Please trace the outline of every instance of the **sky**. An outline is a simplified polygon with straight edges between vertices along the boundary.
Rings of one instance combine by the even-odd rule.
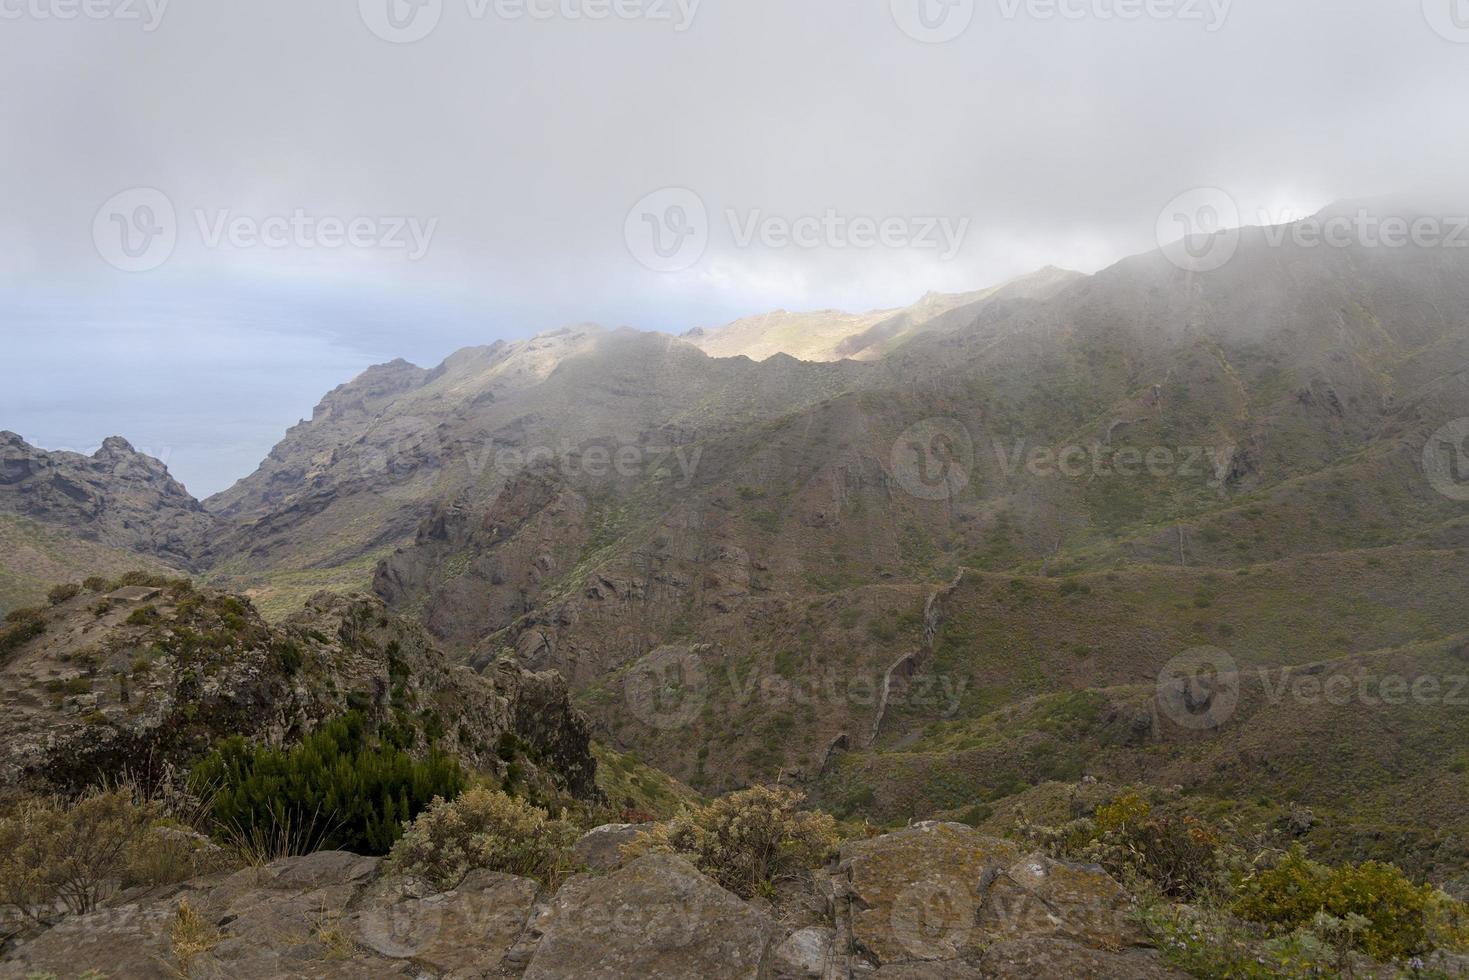
[[[1307,214],[1334,200],[1451,187],[1469,170],[1469,0],[341,0],[205,3],[198,0],[0,0],[0,425],[46,447],[89,451],[114,433],[162,459],[201,498],[243,477],[326,392],[370,365],[401,356],[431,366],[455,349],[583,321],[679,332],[766,310],[903,306],[929,291],[976,289],[1049,264],[1090,272],[1159,244],[1159,215],[1198,188],[1222,189],[1241,223],[1270,224]]]

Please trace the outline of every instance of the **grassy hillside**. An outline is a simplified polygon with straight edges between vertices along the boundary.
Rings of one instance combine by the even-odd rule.
[[[89,576],[115,578],[127,571],[138,569],[154,574],[175,575],[177,571],[157,561],[135,553],[82,540],[62,529],[9,514],[0,514],[0,614],[42,602],[49,588],[59,583],[78,582]]]
[[[859,806],[889,821],[946,810],[980,823],[999,813],[1002,823],[1028,807],[1035,814],[1037,788],[1054,781],[1076,782],[1084,776],[1178,788],[1186,795],[1212,801],[1220,815],[1283,815],[1293,806],[1309,808],[1317,818],[1310,831],[1315,848],[1337,860],[1390,859],[1439,880],[1461,873],[1469,857],[1469,692],[1469,640],[1458,638],[1304,664],[1288,670],[1242,670],[1237,706],[1216,730],[1183,729],[1158,710],[1151,684],[1049,694],[1018,701],[978,716],[941,724],[912,744],[846,758],[822,783],[821,796],[841,810]]]

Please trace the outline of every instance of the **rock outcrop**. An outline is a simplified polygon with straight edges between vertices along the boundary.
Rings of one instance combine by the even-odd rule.
[[[801,925],[761,900],[742,902],[676,855],[646,855],[607,873],[574,874],[553,893],[529,879],[476,870],[447,890],[391,874],[380,860],[329,851],[147,892],[124,893],[96,912],[69,919],[7,952],[0,962],[0,980],[48,972],[71,976],[91,968],[130,978],[353,978],[357,977],[522,978],[526,980],[930,980],[1047,977],[1167,980],[1180,976],[1161,965],[1126,916],[1130,901],[1101,869],[1058,864],[958,825],[930,824],[847,845],[836,869],[816,872],[807,888],[828,900],[827,922]],[[203,938],[185,950],[176,941],[182,905],[203,924]]]
[[[394,716],[416,719],[416,737],[425,750],[430,737],[474,771],[500,772],[511,760],[530,775],[584,799],[597,796],[589,726],[575,709],[561,678],[500,663],[480,674],[446,660],[419,625],[391,614],[377,599],[321,593],[284,624],[269,627],[243,598],[175,583],[147,602],[115,603],[86,592],[40,613],[43,630],[0,662],[0,784],[68,791],[123,774],[150,781],[186,767],[223,736],[242,735],[272,744],[290,744],[328,719],[356,709],[375,722]]]
[[[655,824],[610,824],[595,828],[584,835],[573,845],[572,855],[577,864],[596,872],[607,872],[622,867],[625,862],[622,853],[623,846],[632,843],[641,834],[653,828]]]
[[[1147,941],[1130,917],[1131,902],[1124,890],[1100,868],[1063,864],[1038,854],[1025,855],[1011,842],[985,836],[962,824],[921,823],[891,835],[847,844],[830,879],[837,948],[852,973],[876,968],[879,976],[927,977],[1072,976],[1152,977],[1168,975],[1143,948]],[[1013,963],[1042,962],[1054,963],[1058,969],[1022,974],[1012,972]]]
[[[157,459],[138,452],[123,438],[111,437],[91,456],[65,451],[50,452],[34,447],[13,432],[0,431],[0,513],[16,514],[65,531],[80,539],[154,557],[174,567],[191,569],[217,526],[215,521]]]
[[[678,856],[647,855],[606,877],[581,876],[571,879],[559,890],[541,927],[544,935],[525,975],[526,980],[598,980],[605,977],[634,977],[656,980],[703,977],[757,980],[761,977],[774,927],[768,916],[720,888]]]

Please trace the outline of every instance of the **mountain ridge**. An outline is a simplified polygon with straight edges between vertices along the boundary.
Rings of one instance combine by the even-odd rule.
[[[1110,779],[1147,779],[1149,758],[1169,758],[1169,779],[1211,799],[1264,786],[1329,811],[1338,856],[1360,860],[1390,820],[1379,801],[1413,784],[1425,805],[1407,814],[1417,834],[1462,803],[1454,793],[1421,790],[1453,753],[1424,744],[1453,727],[1439,711],[1393,716],[1403,770],[1375,769],[1370,745],[1345,744],[1363,801],[1261,774],[1223,748],[1244,730],[1224,724],[1186,738],[1158,725],[1161,672],[1189,648],[1221,648],[1245,670],[1338,672],[1381,661],[1413,678],[1450,669],[1469,624],[1461,607],[1469,514],[1424,453],[1469,406],[1469,257],[1454,250],[1313,247],[1245,228],[1231,262],[1208,275],[1181,268],[1160,251],[1131,257],[1090,277],[1046,269],[1026,287],[993,290],[966,304],[944,296],[818,337],[826,351],[847,342],[871,359],[709,356],[710,340],[585,325],[457,352],[431,370],[395,360],[333,390],[251,475],[201,506],[218,523],[202,563],[211,581],[242,590],[276,620],[320,590],[373,590],[394,612],[417,620],[458,660],[484,670],[505,659],[562,674],[600,735],[706,793],[784,776],[843,814],[893,819],[1004,801],[1099,766]],[[1294,715],[1276,704],[1241,714],[1259,757],[1291,773],[1320,761],[1305,731],[1384,723],[1362,702]],[[693,677],[688,712],[650,710],[649,678]],[[1228,777],[1189,762],[1207,747]],[[736,339],[767,344],[768,321]],[[1009,717],[1019,726],[1012,740],[992,731]]]

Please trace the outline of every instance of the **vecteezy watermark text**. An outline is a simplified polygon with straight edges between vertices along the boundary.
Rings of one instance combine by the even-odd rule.
[[[982,468],[1010,482],[1023,473],[1038,479],[1152,478],[1162,480],[1195,480],[1214,490],[1222,488],[1233,469],[1237,446],[1114,446],[1101,443],[1060,445],[1036,444],[1023,437],[1006,443],[995,440],[987,453],[978,448],[969,428],[959,419],[927,419],[907,428],[894,443],[891,459],[893,474],[901,487],[912,496],[927,500],[951,499],[969,485]]]
[[[410,261],[416,262],[427,256],[440,219],[400,215],[360,215],[349,217],[313,213],[302,208],[279,214],[243,214],[229,208],[194,208],[191,213],[199,244],[206,249],[264,249],[343,250],[401,252]],[[108,199],[94,215],[92,234],[97,253],[109,264],[125,272],[147,272],[161,267],[173,256],[183,227],[170,196],[155,188],[131,188]]]
[[[878,216],[847,214],[831,207],[819,213],[792,216],[772,214],[761,208],[727,208],[721,215],[734,248],[858,250],[885,249],[935,252],[940,261],[951,261],[960,254],[970,228],[970,218],[963,216],[921,215],[906,216],[896,215]],[[656,272],[681,272],[696,266],[704,256],[716,228],[704,200],[695,192],[686,188],[665,188],[645,196],[630,209],[624,223],[624,237],[630,253],[641,264]]]
[[[1275,216],[1265,211],[1260,212],[1262,231],[1267,244],[1277,248],[1289,242],[1300,248],[1332,247],[1341,249],[1356,246],[1368,248],[1469,248],[1469,216],[1456,217],[1379,215],[1363,208],[1353,214],[1322,217],[1318,215],[1292,221],[1289,215]]]
[[[139,23],[144,31],[151,33],[159,28],[171,0],[0,0],[0,20],[13,21],[27,20],[68,22],[77,20],[131,22]]]
[[[1302,216],[1295,212],[1260,209],[1256,220],[1266,247],[1401,249],[1405,248],[1438,249],[1469,248],[1469,215],[1396,214],[1363,207],[1351,213]],[[1160,212],[1156,227],[1156,240],[1164,256],[1178,268],[1197,273],[1211,272],[1226,266],[1235,256],[1242,241],[1242,213],[1234,196],[1220,187],[1198,187],[1185,192],[1172,199]]]
[[[1215,647],[1199,647],[1185,652],[1166,664],[1158,676],[1155,702],[1160,714],[1182,728],[1201,730],[1219,729],[1232,719],[1240,706],[1245,679],[1251,680],[1251,690],[1258,690],[1269,707],[1288,702],[1303,705],[1360,706],[1371,708],[1406,706],[1469,708],[1469,673],[1416,673],[1374,672],[1365,667],[1333,669],[1328,665],[1274,668],[1257,667],[1245,673],[1231,654]]]
[[[595,23],[609,21],[635,21],[668,25],[677,33],[687,32],[693,24],[703,0],[463,0],[463,14],[471,21],[538,22]],[[437,30],[445,11],[445,0],[359,0],[359,13],[362,21],[375,36],[390,43],[407,44],[422,40]]]
[[[1090,21],[1110,22],[1167,21],[1201,25],[1210,34],[1224,27],[1234,0],[998,0],[998,12],[1005,22],[1026,19],[1044,23]],[[925,43],[938,44],[954,40],[968,31],[974,21],[977,0],[890,0],[891,13],[899,29],[911,38]]]
[[[822,704],[867,708],[902,705],[945,718],[952,718],[959,710],[970,680],[966,676],[920,674],[899,689],[889,687],[880,673],[822,671],[774,673],[755,668],[743,673],[730,664],[715,668],[705,663],[706,646],[666,646],[656,649],[630,667],[624,677],[625,702],[633,715],[653,727],[666,730],[693,724],[720,685],[728,685],[728,702],[743,708],[754,703],[771,709]]]
[[[478,453],[470,453],[469,464],[472,475],[479,476],[490,458],[497,475],[510,478],[522,472],[550,466],[567,478],[582,475],[598,478],[614,475],[631,478],[663,468],[671,471],[675,466],[681,479],[673,485],[678,489],[686,489],[694,479],[703,451],[701,446],[636,445],[632,444],[609,446],[595,444],[578,446],[565,439],[559,446],[536,446],[528,448],[488,446]]]
[[[1058,476],[1074,479],[1111,476],[1134,477],[1146,474],[1156,478],[1205,479],[1211,487],[1221,485],[1232,467],[1237,447],[1182,446],[1178,447],[1155,446],[1146,449],[1128,446],[1112,447],[1102,445],[1030,446],[1022,439],[1014,442],[1008,449],[997,444],[994,451],[1001,470],[1007,477],[1013,477],[1022,470],[1034,477],[1046,478]]]
[[[758,208],[742,213],[731,208],[724,213],[737,247],[746,249],[756,243],[772,249],[792,247],[803,249],[870,249],[875,247],[937,251],[940,261],[951,261],[959,252],[970,225],[969,217],[930,216],[873,218],[864,216],[848,217],[830,208],[823,214],[790,218],[768,215]]]
[[[998,0],[1001,16],[1007,20],[1015,20],[1023,16],[1040,21],[1120,21],[1125,22],[1151,20],[1201,24],[1208,33],[1216,32],[1224,26],[1233,5],[1233,0]]]
[[[420,261],[427,253],[438,224],[438,218],[423,220],[409,216],[360,216],[345,218],[330,215],[317,216],[299,208],[288,215],[241,215],[226,209],[213,210],[195,209],[194,216],[204,246],[211,249],[226,247],[241,249],[260,247],[275,249],[293,247],[311,249],[379,249],[404,251],[409,261]]]

